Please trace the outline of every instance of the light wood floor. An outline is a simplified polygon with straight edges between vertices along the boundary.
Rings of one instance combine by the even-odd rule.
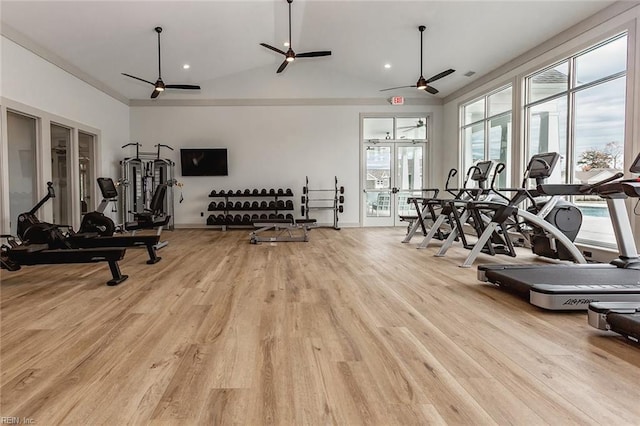
[[[457,248],[447,258],[433,258],[436,247],[423,250],[401,243],[403,229],[313,229],[310,242],[250,245],[247,231],[185,230],[163,233],[170,241],[157,265],[145,265],[146,251],[130,249],[120,267],[131,278],[116,288],[104,285],[110,276],[106,265],[64,265],[32,267],[1,275],[1,416],[27,417],[41,424],[173,424],[310,425],[513,424],[640,424],[640,349],[615,336],[588,327],[585,313],[548,313],[476,279],[476,270],[457,267],[467,253]],[[512,259],[483,257],[482,263],[506,263]]]

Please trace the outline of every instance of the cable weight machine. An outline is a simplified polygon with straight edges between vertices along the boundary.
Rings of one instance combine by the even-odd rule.
[[[167,190],[163,208],[163,216],[171,216],[166,228],[172,231],[174,226],[174,200],[173,187],[179,185],[174,176],[175,163],[170,159],[161,157],[161,149],[166,148],[173,151],[173,147],[163,144],[156,144],[157,152],[140,152],[141,143],[134,142],[123,145],[122,148],[135,145],[135,157],[126,157],[120,161],[121,167],[120,187],[121,191],[120,201],[121,205],[120,212],[120,220],[123,224],[134,220],[134,215],[140,214],[149,211],[151,201],[156,187],[160,185],[167,185]]]

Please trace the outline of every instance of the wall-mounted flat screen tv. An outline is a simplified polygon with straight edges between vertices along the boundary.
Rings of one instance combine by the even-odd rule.
[[[182,176],[228,176],[227,148],[215,148],[213,149],[180,149],[181,159],[181,166]]]

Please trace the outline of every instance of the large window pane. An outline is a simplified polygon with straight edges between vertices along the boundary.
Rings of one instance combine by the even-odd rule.
[[[627,46],[627,35],[591,50],[577,57],[575,61],[576,75],[576,87],[580,86],[594,81],[626,70]]]
[[[567,91],[569,86],[568,71],[568,62],[566,61],[558,65],[535,74],[527,79],[529,88],[528,99],[528,103],[530,103]]]
[[[465,151],[464,164],[465,171],[472,165],[478,161],[486,159],[484,149],[485,144],[484,137],[484,122],[482,122],[468,127],[464,129],[464,147]]]
[[[496,182],[498,187],[507,187],[510,180],[510,172],[511,168],[509,167],[511,155],[511,139],[512,123],[511,114],[501,116],[491,119],[489,123],[489,159],[493,160],[496,164],[501,162],[507,166],[503,172],[499,176]]]
[[[511,86],[493,94],[488,97],[488,106],[489,110],[488,115],[489,117],[497,115],[512,110],[512,87]]]
[[[621,78],[575,93],[575,131],[573,178],[574,182],[590,184],[611,176],[623,169],[624,160],[623,155],[624,137],[625,79]],[[581,241],[615,247],[615,239],[605,200],[597,196],[575,197],[575,201],[583,213],[583,225],[578,236]]]
[[[394,132],[394,122],[393,118],[365,118],[363,121],[363,140],[376,140],[393,139],[394,137],[393,130]]]
[[[464,121],[465,125],[473,123],[485,119],[485,114],[484,97],[478,100],[463,107]]]
[[[11,234],[16,236],[17,226],[17,216],[21,213],[31,210],[36,202],[36,119],[12,112],[7,112],[8,159],[9,179],[8,186],[9,190]]]
[[[565,182],[565,170],[567,147],[567,102],[565,96],[528,108],[527,115],[528,113],[529,131],[528,137],[529,143],[529,153],[528,158],[538,153],[551,152],[556,152],[560,153],[562,157],[553,174],[549,181],[551,183],[558,183]]]

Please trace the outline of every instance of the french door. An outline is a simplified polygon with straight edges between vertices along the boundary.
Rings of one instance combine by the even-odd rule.
[[[404,140],[385,140],[384,142],[372,141],[367,141],[363,143],[364,155],[362,207],[364,213],[363,220],[363,226],[406,226],[406,222],[401,224],[400,215],[414,214],[414,209],[406,200],[412,196],[420,196],[425,183],[424,171],[427,158],[427,142],[408,142]]]

